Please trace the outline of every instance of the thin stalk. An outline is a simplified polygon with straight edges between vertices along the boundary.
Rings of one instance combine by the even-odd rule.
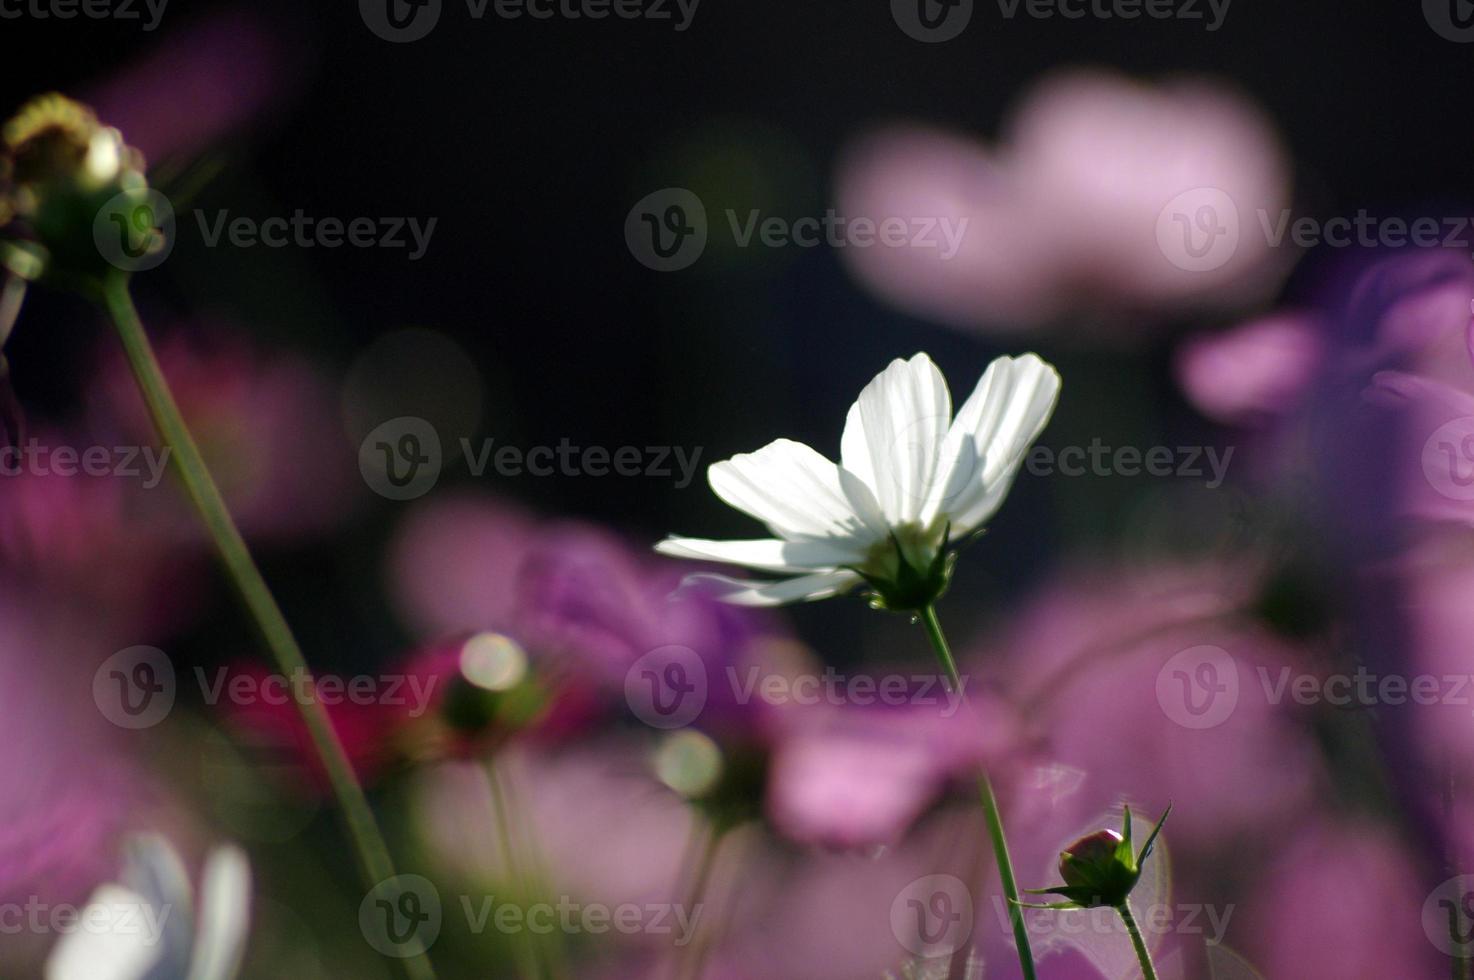
[[[279,669],[286,675],[304,677],[310,690],[313,680],[304,656],[264,578],[257,567],[186,424],[161,369],[129,293],[127,275],[114,274],[103,280],[101,298],[118,332],[136,380],[160,436],[169,449],[178,474],[216,548],[226,572],[260,632]],[[339,803],[363,878],[370,889],[395,874],[393,863],[370,806],[323,705],[315,698],[295,701]],[[435,973],[426,954],[401,959],[410,980],[433,980]]]
[[[1017,951],[1024,980],[1036,980],[1036,972],[1023,909],[1019,902],[1019,892],[1001,817],[991,781],[984,769],[978,777],[979,795],[1015,937]],[[931,643],[953,689],[961,696],[965,695],[955,661],[940,624],[934,605],[929,604],[920,611],[921,619]]]
[[[1157,980],[1157,976],[1147,947],[1127,902],[1123,902],[1116,908],[1120,915],[1132,940],[1141,968],[1144,980]]]
[[[684,912],[694,922],[699,921],[697,910],[703,902],[709,886],[721,846],[726,835],[725,828],[708,822],[704,831],[704,839],[699,845],[691,882],[684,897]],[[696,934],[692,934],[684,957],[677,957],[675,976],[676,980],[699,980],[710,945]]]
[[[486,772],[491,795],[498,838],[505,872],[515,891],[517,902],[531,902],[531,891],[521,872],[510,822],[510,809],[501,774],[493,761],[487,761]],[[523,930],[520,938],[515,944],[519,975],[526,980],[533,980],[541,975],[535,941],[530,930]]]

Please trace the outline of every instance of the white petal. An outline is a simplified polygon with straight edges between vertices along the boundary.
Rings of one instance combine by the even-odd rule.
[[[950,396],[943,376],[927,355],[919,353],[907,361],[896,360],[867,385],[849,411],[841,444],[842,466],[862,479],[872,490],[887,521],[894,526],[917,520],[926,504],[941,443],[951,418]]]
[[[985,522],[1001,504],[1027,452],[1049,420],[1059,395],[1060,379],[1053,367],[1032,353],[1017,358],[1001,357],[992,362],[957,416],[940,450],[941,460],[922,519],[927,523],[941,513],[950,515],[954,536],[964,534]]]
[[[231,980],[238,972],[243,955],[250,917],[251,885],[249,866],[245,854],[237,847],[222,847],[213,851],[207,860],[203,873],[197,934],[188,980]]]
[[[782,438],[753,453],[738,455],[710,466],[707,476],[714,492],[726,503],[765,523],[777,535],[784,538],[805,537],[845,538],[854,536],[869,541],[876,537],[857,515],[842,487],[838,466],[808,446]]]
[[[856,563],[862,559],[864,551],[853,546],[846,546],[844,539],[787,541],[778,539],[723,541],[676,537],[672,536],[657,544],[656,552],[673,557],[729,563],[766,571],[800,573],[833,569],[841,565]]]
[[[699,590],[722,601],[741,606],[775,606],[793,602],[819,600],[845,592],[863,580],[858,574],[845,570],[806,575],[770,582],[749,581],[711,574],[700,574],[689,576],[682,582],[681,591]]]
[[[51,951],[45,967],[45,980],[139,980],[146,977],[163,956],[164,946],[145,928],[150,919],[144,914],[150,904],[144,896],[117,885],[100,886],[92,895],[76,930],[63,935]]]

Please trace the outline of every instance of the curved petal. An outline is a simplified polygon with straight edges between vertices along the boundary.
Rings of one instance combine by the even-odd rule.
[[[941,446],[951,418],[950,394],[939,370],[927,355],[919,352],[908,361],[895,360],[869,383],[849,411],[841,443],[842,467],[862,479],[871,489],[889,525],[896,526],[918,520],[927,501]]]
[[[683,581],[680,590],[697,589],[721,601],[744,606],[775,606],[794,602],[818,600],[843,593],[863,581],[858,574],[844,569],[767,582],[741,580],[714,574],[700,574],[689,576]]]
[[[965,534],[985,522],[1001,504],[1026,453],[1051,417],[1062,384],[1055,369],[1036,355],[1028,354],[1016,358],[998,357],[989,365],[971,396],[965,401],[942,444],[937,472],[922,518],[926,524],[943,514],[949,515],[955,535]]]
[[[251,884],[249,866],[245,855],[238,847],[217,848],[208,858],[203,873],[197,938],[188,980],[231,980],[238,972],[243,957],[250,916]]]
[[[50,953],[45,968],[45,980],[143,980],[164,957],[165,951],[158,939],[145,932],[144,925],[148,920],[144,912],[153,908],[144,896],[118,885],[106,884],[94,891],[83,914],[92,923],[106,923],[108,927],[78,929],[62,936]]]
[[[863,550],[848,546],[841,541],[811,540],[789,541],[778,539],[720,541],[670,536],[656,545],[656,552],[672,557],[729,563],[765,571],[800,573],[832,570],[842,565],[858,562],[863,556]]]
[[[813,449],[800,443],[781,438],[751,454],[741,454],[710,466],[707,477],[714,492],[727,504],[765,523],[776,535],[786,538],[830,538],[861,537],[868,541],[875,537],[857,515],[842,487],[838,467]]]

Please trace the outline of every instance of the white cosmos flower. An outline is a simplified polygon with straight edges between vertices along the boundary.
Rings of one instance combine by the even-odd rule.
[[[45,980],[232,980],[239,970],[249,923],[250,874],[246,856],[234,845],[214,849],[205,861],[198,911],[192,908],[194,895],[182,860],[166,840],[154,834],[132,840],[122,883],[97,887],[79,918],[79,928],[65,934],[52,950],[45,968]]]
[[[954,419],[946,380],[928,356],[920,352],[908,361],[897,359],[867,385],[849,411],[841,442],[841,462],[836,464],[806,445],[782,438],[757,451],[712,464],[707,473],[711,487],[721,500],[766,524],[774,537],[750,540],[720,541],[672,536],[655,546],[664,555],[739,565],[785,577],[770,581],[747,581],[716,575],[692,575],[685,584],[710,588],[723,600],[742,605],[763,606],[827,598],[866,582],[889,609],[917,609],[939,596],[950,570],[949,544],[979,529],[1000,507],[1028,449],[1050,419],[1061,384],[1055,369],[1034,354],[994,359]]]

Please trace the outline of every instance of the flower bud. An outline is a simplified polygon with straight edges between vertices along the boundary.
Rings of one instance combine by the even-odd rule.
[[[107,270],[107,263],[94,242],[94,227],[99,215],[119,194],[138,198],[148,191],[142,155],[126,145],[119,130],[103,125],[88,107],[53,92],[28,101],[0,130],[0,237],[40,247],[44,270],[86,276]],[[146,249],[153,244],[153,230],[133,228],[137,248]]]
[[[1124,907],[1129,894],[1141,877],[1142,868],[1171,809],[1169,805],[1139,853],[1133,851],[1130,809],[1126,807],[1122,832],[1104,829],[1081,838],[1061,852],[1058,868],[1065,885],[1046,889],[1028,889],[1029,893],[1062,895],[1070,901],[1051,905],[1031,907],[1060,908]]]

